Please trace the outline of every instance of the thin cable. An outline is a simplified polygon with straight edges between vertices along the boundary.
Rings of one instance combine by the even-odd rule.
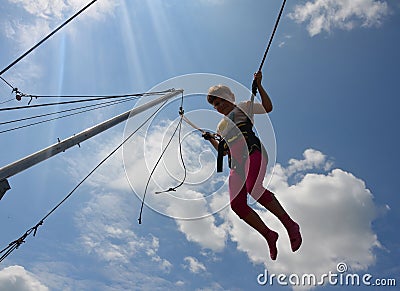
[[[87,105],[75,108],[67,109],[54,112],[36,115],[8,121],[0,122],[0,125],[2,125],[19,122],[38,118],[54,115],[78,110],[86,108],[96,107],[102,105],[100,108],[104,107],[118,104],[126,102],[137,99],[139,97],[133,97],[122,100],[116,100],[104,102],[100,102],[99,104],[95,104]]]
[[[90,106],[97,106],[97,107],[80,111],[78,112],[68,114],[57,117],[44,120],[32,123],[25,125],[20,126],[5,130],[0,131],[0,134],[16,130],[32,126],[48,122],[64,118],[91,111],[99,109],[113,105],[119,104],[121,103],[131,101],[129,100],[123,100],[121,101],[115,102],[115,100],[113,104],[110,104],[99,106],[99,104],[93,105]],[[70,109],[70,111],[73,110],[78,110],[76,109]]]
[[[0,262],[1,262],[23,243],[24,243],[26,238],[33,232],[33,236],[35,237],[39,226],[41,226],[48,217],[53,213],[68,199],[69,199],[80,186],[82,184],[107,160],[116,152],[136,133],[165,105],[167,101],[166,101],[152,114],[134,131],[120,144],[109,154],[91,171],[80,181],[66,197],[62,200],[50,211],[34,226],[25,232],[21,237],[16,240],[12,242],[6,247],[2,250],[0,252],[2,255],[0,258]]]
[[[172,92],[173,89],[169,89],[162,91],[158,91],[142,93],[125,94],[115,95],[44,95],[28,94],[24,94],[20,97],[40,98],[77,98],[81,97],[88,98],[111,97],[122,97],[137,96],[141,97],[143,95],[162,95],[169,92]]]
[[[172,140],[178,129],[179,127],[179,136],[180,156],[182,164],[184,168],[184,177],[180,184],[174,187],[172,187],[167,190],[154,193],[157,194],[163,193],[165,192],[176,191],[177,188],[183,185],[183,184],[186,179],[187,174],[187,170],[183,159],[182,149],[181,134],[181,127],[183,119],[183,93],[182,93],[180,109],[179,113],[180,115],[180,119],[176,128],[175,129],[168,142],[157,161],[154,166],[150,174],[146,184],[144,194],[142,199],[140,211],[138,221],[140,225],[142,222],[142,215],[144,204],[145,199],[150,181],[156,169],[164,154],[168,148]]]
[[[14,98],[13,98],[0,102],[0,105],[3,104],[7,103],[14,100]]]
[[[37,48],[38,47],[44,42],[57,32],[59,30],[71,21],[80,14],[97,1],[98,0],[93,0],[88,4],[76,13],[66,21],[49,34],[35,45],[18,58],[10,64],[0,72],[0,76],[2,75],[21,60],[27,55]],[[6,83],[12,87],[11,85],[6,82]],[[1,80],[5,81],[3,78]]]
[[[62,105],[80,103],[93,101],[97,101],[107,99],[120,98],[120,96],[115,96],[111,97],[103,97],[92,99],[77,100],[67,101],[58,102],[41,104],[31,105],[22,106],[14,107],[0,108],[0,111],[8,111],[24,109],[31,108],[45,107],[57,105]]]
[[[136,94],[114,95],[106,95],[101,97],[95,98],[91,98],[94,96],[90,96],[90,98],[81,100],[64,101],[60,102],[49,103],[32,105],[23,106],[15,107],[0,108],[0,111],[8,111],[24,109],[30,108],[45,107],[57,105],[62,105],[79,103],[96,101],[108,99],[113,99],[126,97],[130,96],[134,97],[141,97],[154,95],[167,93],[171,92],[171,88],[170,90],[166,90],[162,92],[156,92],[140,93]],[[41,96],[35,95],[24,95],[33,98],[37,98]]]

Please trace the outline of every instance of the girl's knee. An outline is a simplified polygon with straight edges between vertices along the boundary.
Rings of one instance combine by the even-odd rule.
[[[268,204],[273,200],[275,196],[274,195],[272,192],[266,189],[265,190],[262,195],[258,198],[254,197],[257,201],[259,203],[265,207]]]
[[[247,203],[241,203],[240,201],[233,199],[235,200],[231,201],[231,209],[242,219],[245,217],[249,214],[251,210]]]

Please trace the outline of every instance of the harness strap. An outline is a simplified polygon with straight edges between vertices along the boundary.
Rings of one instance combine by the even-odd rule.
[[[217,172],[223,172],[223,160],[224,152],[228,150],[228,142],[230,145],[235,142],[242,134],[246,141],[247,147],[250,155],[257,148],[261,150],[261,143],[258,137],[254,133],[252,129],[252,124],[249,118],[247,122],[243,122],[237,125],[241,132],[232,136],[227,133],[227,137],[219,142],[217,152],[218,152],[217,159]],[[232,164],[232,160],[231,156],[228,151],[229,168]]]
[[[217,165],[217,172],[222,172],[223,170],[223,159],[226,143],[226,141],[225,140],[221,140],[218,145]]]

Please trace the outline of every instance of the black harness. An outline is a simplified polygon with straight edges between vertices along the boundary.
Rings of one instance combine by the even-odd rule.
[[[232,161],[232,157],[229,150],[229,146],[231,146],[236,142],[240,140],[243,136],[246,142],[247,146],[248,154],[250,154],[257,149],[261,151],[261,143],[259,139],[255,134],[252,128],[253,126],[250,119],[248,117],[246,121],[247,122],[243,122],[236,125],[240,131],[238,134],[236,129],[230,131],[236,133],[232,134],[228,133],[226,137],[221,140],[218,145],[217,166],[217,172],[223,172],[223,159],[224,153],[228,152],[228,162],[230,168],[236,168],[240,166],[236,161]]]

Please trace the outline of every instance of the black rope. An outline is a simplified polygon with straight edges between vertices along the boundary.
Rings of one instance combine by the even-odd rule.
[[[281,8],[276,21],[274,27],[272,34],[269,40],[269,42],[265,51],[260,65],[258,71],[261,71],[265,61],[267,55],[273,39],[279,23],[281,16],[283,12],[286,1],[287,0],[284,0],[282,4]],[[255,80],[253,80],[252,87],[252,92],[255,96],[257,93],[257,85]]]
[[[42,225],[43,224],[43,220],[41,220],[34,226],[25,232],[21,237],[14,241],[10,243],[9,244],[7,247],[0,251],[0,254],[2,254],[0,258],[0,262],[1,262],[7,257],[15,250],[19,248],[24,242],[25,244],[25,240],[33,231],[33,235],[35,238],[37,231],[38,227]]]
[[[15,88],[5,79],[0,75],[1,80],[3,80],[7,85],[13,89],[13,92]]]
[[[150,181],[157,167],[163,156],[170,144],[178,129],[179,129],[179,133],[178,135],[179,141],[180,157],[182,164],[184,168],[184,177],[180,183],[177,186],[169,188],[170,189],[158,192],[154,192],[157,194],[168,192],[176,191],[177,188],[181,187],[184,183],[186,179],[187,174],[187,170],[183,159],[182,147],[181,134],[182,123],[184,114],[183,107],[183,93],[182,91],[181,103],[179,112],[180,116],[180,119],[175,129],[168,142],[154,166],[150,174],[145,187],[144,194],[142,199],[140,211],[138,221],[140,225],[142,222],[142,215],[144,204],[145,199]]]
[[[185,163],[183,157],[182,144],[181,133],[182,121],[184,112],[182,107],[180,107],[180,111],[179,113],[181,117],[179,124],[178,138],[179,144],[179,149],[180,159],[182,163],[182,165],[184,169],[184,176],[180,183],[177,186],[169,188],[168,190],[159,191],[155,192],[155,194],[159,194],[174,191],[176,191],[177,188],[181,187],[184,183],[186,179],[187,175],[187,171]]]
[[[116,152],[135,134],[164,106],[168,102],[166,101],[153,113],[134,131],[126,138],[112,151],[92,170],[70,191],[68,195],[67,195],[52,209],[34,226],[25,232],[21,237],[16,240],[12,242],[6,247],[0,251],[1,256],[0,261],[1,262],[7,257],[16,249],[18,249],[20,245],[24,243],[26,238],[33,233],[33,236],[35,236],[39,227],[39,226],[43,225],[44,221],[62,205],[67,199],[71,197],[78,188],[107,160]]]
[[[76,13],[62,24],[44,38],[31,48],[18,58],[10,64],[0,72],[0,76],[2,75],[21,60],[27,55],[37,48],[38,47],[44,42],[57,32],[59,30],[71,21],[89,7],[97,1],[98,0],[93,0],[88,4]],[[1,79],[5,82],[12,87],[11,85],[2,78]]]

